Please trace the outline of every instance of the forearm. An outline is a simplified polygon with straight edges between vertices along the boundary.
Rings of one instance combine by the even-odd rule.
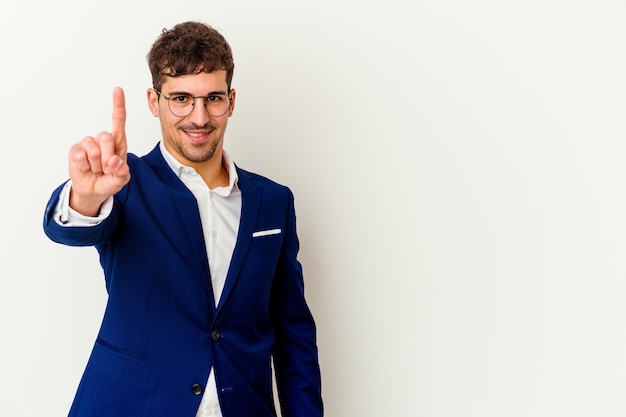
[[[292,198],[286,230],[285,241],[276,274],[272,298],[272,311],[276,336],[274,351],[274,362],[276,379],[283,417],[320,417],[324,414],[321,393],[321,379],[316,338],[316,328],[314,319],[305,299],[302,267],[297,258],[299,246],[295,223],[295,212]]]
[[[283,334],[278,335],[274,357],[274,361],[276,380],[281,406],[282,417],[321,417],[323,413],[323,405],[321,393],[321,377],[318,359],[318,353],[315,338],[315,326],[312,319],[296,323],[292,323],[289,335]]]

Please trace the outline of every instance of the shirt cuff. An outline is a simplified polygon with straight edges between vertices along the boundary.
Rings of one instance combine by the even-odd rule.
[[[54,218],[56,223],[65,227],[83,227],[96,226],[106,219],[110,214],[112,210],[114,197],[112,196],[108,198],[101,206],[99,215],[96,217],[85,216],[77,212],[70,207],[69,202],[70,190],[72,183],[70,179],[65,185],[60,193],[58,202],[56,206]]]

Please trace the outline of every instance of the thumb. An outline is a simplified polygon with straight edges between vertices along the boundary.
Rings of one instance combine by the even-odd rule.
[[[107,164],[110,170],[111,174],[112,180],[116,187],[120,189],[129,182],[130,178],[130,170],[128,164],[126,160],[117,155],[112,155]]]

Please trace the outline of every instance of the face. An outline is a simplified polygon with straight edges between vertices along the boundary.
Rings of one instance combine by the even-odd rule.
[[[225,132],[229,118],[233,113],[235,101],[235,90],[230,91],[230,106],[227,112],[222,116],[216,117],[209,115],[203,105],[201,99],[196,99],[192,112],[185,117],[178,117],[171,113],[166,99],[158,94],[152,89],[148,89],[148,99],[150,110],[155,117],[159,117],[164,144],[167,150],[182,163],[197,169],[210,165],[222,163],[222,151]],[[214,94],[228,94],[225,71],[221,70],[210,73],[203,73],[174,77],[168,77],[160,90],[164,96],[170,97],[174,94],[187,94],[198,97]]]

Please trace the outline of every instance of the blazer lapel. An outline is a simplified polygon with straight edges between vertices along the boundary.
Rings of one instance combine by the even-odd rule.
[[[184,241],[189,243],[192,249],[192,257],[186,257],[186,261],[196,265],[201,272],[208,294],[210,294],[210,305],[214,307],[215,305],[211,282],[206,250],[199,212],[196,199],[191,192],[174,173],[163,157],[158,144],[153,150],[143,158],[148,165],[153,169],[163,182],[167,184],[174,202],[178,210],[170,215],[178,217],[179,224],[183,224],[188,238]]]
[[[217,309],[219,311],[227,300],[232,290],[237,279],[250,245],[260,208],[260,192],[254,185],[254,181],[249,177],[247,173],[237,168],[239,180],[238,184],[242,197],[242,205],[240,223],[236,242],[226,279],[223,291]]]

